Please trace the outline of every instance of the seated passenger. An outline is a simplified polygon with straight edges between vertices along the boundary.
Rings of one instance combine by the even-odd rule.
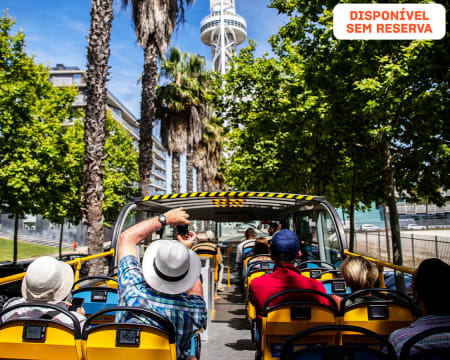
[[[265,301],[271,296],[282,291],[298,289],[309,289],[319,291],[326,294],[325,286],[319,281],[301,275],[295,265],[296,259],[301,255],[299,249],[299,242],[296,234],[287,229],[282,229],[273,235],[270,251],[271,259],[275,262],[274,273],[267,274],[253,280],[250,285],[249,290],[249,300],[254,306],[258,315],[262,314]],[[328,299],[315,295],[305,295],[305,299],[313,299],[322,304],[329,305]],[[278,303],[289,296],[277,299]],[[294,297],[299,298],[298,293]]]
[[[358,290],[373,288],[378,278],[378,273],[376,267],[366,259],[359,256],[355,257],[351,256],[347,256],[341,264],[340,269],[341,274],[345,281],[347,286],[354,292]],[[347,300],[345,306],[349,306],[353,303],[357,303],[366,300],[379,299],[375,296],[371,296],[369,293],[368,295],[360,298],[356,298],[352,300]]]
[[[18,297],[9,299],[5,304],[3,310],[15,305],[24,304],[28,302],[39,302],[45,304],[51,304],[67,310],[71,304],[68,300],[74,281],[74,275],[72,267],[66,263],[59,261],[52,257],[48,256],[43,256],[34,260],[28,267],[21,286],[22,299]],[[73,327],[73,322],[69,317],[50,308],[30,307],[24,307],[13,310],[2,317],[1,321],[11,320],[21,318],[37,319],[41,318],[46,319],[52,319]],[[80,307],[75,311],[70,312],[82,323],[86,320],[84,308]]]
[[[439,259],[434,258],[424,260],[419,266],[414,273],[412,283],[414,296],[419,303],[424,315],[418,319],[408,327],[396,330],[390,335],[389,340],[394,347],[399,357],[403,344],[413,336],[426,330],[437,327],[450,325],[450,308],[449,304],[450,292],[450,266]],[[450,347],[450,333],[444,333],[430,336],[411,348],[411,355],[426,349]]]
[[[219,255],[219,263],[223,262],[222,261],[222,256],[220,250],[215,242],[210,241],[206,233],[204,232],[199,232],[197,235],[197,244],[193,245],[191,249],[195,252],[200,254],[203,250],[205,254],[206,253],[217,254]]]
[[[222,280],[223,278],[223,266],[222,264],[223,260],[220,248],[219,248],[215,242],[211,241],[210,237],[216,240],[213,232],[208,230],[207,232],[199,232],[197,235],[197,240],[198,240],[197,244],[192,247],[193,251],[200,255],[203,253],[216,254],[218,255],[218,268],[219,274],[222,266]],[[215,300],[220,300],[220,297],[217,295],[218,285],[216,285],[215,296]],[[222,285],[221,291],[224,290]],[[209,232],[209,237],[208,235]]]
[[[282,226],[275,222],[271,222],[269,226],[268,231],[269,236],[272,237],[276,231],[280,230]]]
[[[197,254],[191,250],[195,236],[194,232],[189,232],[182,242],[175,240],[156,240],[145,251],[141,267],[138,260],[136,246],[150,235],[165,225],[189,224],[188,215],[183,208],[171,210],[162,215],[141,222],[129,228],[121,234],[118,246],[118,293],[120,306],[131,306],[150,309],[159,313],[172,321],[176,332],[177,359],[189,359],[191,339],[196,331],[206,327],[207,314],[200,277],[201,263]],[[136,322],[150,322],[147,318],[129,313],[123,313],[119,320],[123,322],[129,321]]]
[[[255,244],[253,248],[253,256],[250,261],[249,259],[247,266],[248,265],[257,261],[269,260],[270,262],[271,258],[268,254],[269,254],[269,245],[268,240],[264,237],[259,237],[255,240]]]
[[[242,267],[243,255],[243,248],[247,246],[253,246],[255,242],[256,234],[255,230],[253,228],[249,228],[245,231],[244,236],[245,234],[245,240],[240,243],[237,247],[236,252],[236,263],[239,267],[240,268]],[[241,271],[238,273],[242,273]]]

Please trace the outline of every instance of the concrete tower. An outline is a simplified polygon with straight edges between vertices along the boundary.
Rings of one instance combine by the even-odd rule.
[[[246,38],[246,20],[241,16],[236,14],[235,9],[235,0],[210,0],[210,14],[202,19],[200,29],[202,42],[211,47],[212,53],[212,67],[214,71],[218,71],[225,74],[229,67],[229,63],[232,59],[233,54],[236,52],[236,46],[244,42]]]

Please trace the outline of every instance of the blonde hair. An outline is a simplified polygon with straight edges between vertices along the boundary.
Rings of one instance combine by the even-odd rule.
[[[375,283],[378,278],[378,273],[375,266],[368,261],[364,258],[359,256],[357,257],[348,256],[340,265],[340,269],[342,276],[352,291],[363,289],[373,288]]]

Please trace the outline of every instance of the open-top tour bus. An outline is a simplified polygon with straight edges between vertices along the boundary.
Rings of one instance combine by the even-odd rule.
[[[191,228],[195,231],[210,229],[215,232],[221,246],[226,246],[230,243],[243,238],[242,228],[254,226],[258,236],[268,236],[261,224],[275,221],[290,229],[297,234],[301,243],[302,260],[318,260],[329,263],[338,267],[344,256],[344,250],[347,246],[344,229],[335,209],[324,197],[283,193],[255,192],[231,192],[200,192],[157,195],[135,199],[124,206],[118,218],[114,229],[111,246],[116,249],[120,235],[125,230],[138,222],[174,208],[183,207],[189,215],[189,219],[193,222]],[[163,234],[153,234],[151,241],[160,238],[173,238],[173,229],[167,226]]]

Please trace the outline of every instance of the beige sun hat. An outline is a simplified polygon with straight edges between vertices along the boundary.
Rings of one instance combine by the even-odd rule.
[[[158,240],[151,244],[145,253],[142,262],[143,276],[148,285],[160,292],[168,294],[180,294],[185,292],[193,286],[200,275],[201,267],[201,263],[197,254],[176,240]]]
[[[52,257],[48,256],[43,256],[34,260],[28,267],[24,278],[22,282],[22,286],[21,290],[23,298],[27,301],[36,301],[52,303],[56,303],[65,299],[71,291],[74,280],[74,274],[71,266]]]

